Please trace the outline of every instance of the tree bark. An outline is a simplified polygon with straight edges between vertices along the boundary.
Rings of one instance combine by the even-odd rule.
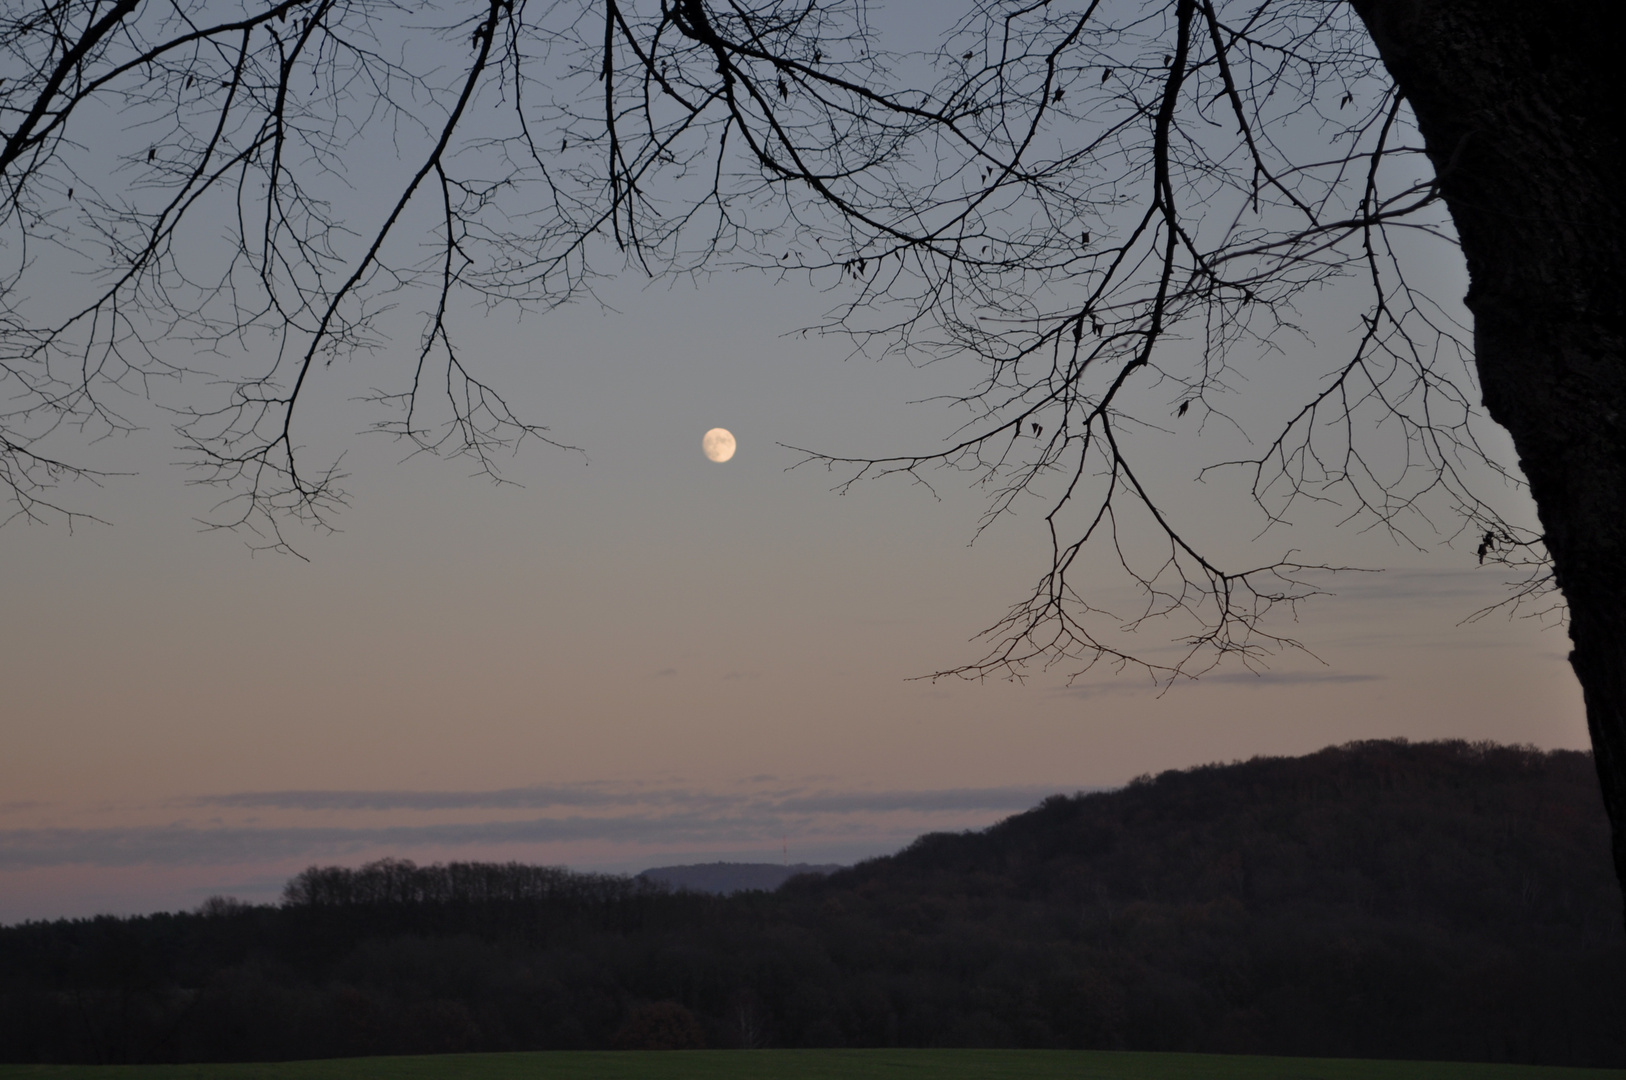
[[[1626,188],[1622,157],[1621,57],[1607,0],[1351,0],[1416,117],[1465,255],[1472,284],[1465,302],[1473,314],[1476,361],[1487,411],[1510,432],[1533,497],[1570,617],[1571,664],[1582,686],[1597,771],[1612,828],[1615,871],[1626,890],[1626,370],[1621,192]]]

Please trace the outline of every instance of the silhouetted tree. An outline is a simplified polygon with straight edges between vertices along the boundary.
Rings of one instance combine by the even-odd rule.
[[[1334,283],[1363,291],[1365,313],[1351,334],[1327,340],[1327,374],[1300,405],[1268,422],[1244,470],[1267,523],[1326,500],[1405,539],[1441,506],[1479,557],[1527,568],[1522,599],[1562,589],[1620,873],[1626,879],[1626,446],[1626,365],[1622,361],[1620,117],[1602,0],[1249,0],[972,0],[932,53],[885,52],[861,0],[573,0],[543,5],[516,0],[37,0],[0,15],[0,379],[6,384],[0,474],[22,516],[73,515],[52,484],[84,472],[64,442],[128,428],[114,391],[182,380],[180,430],[201,480],[224,489],[218,525],[255,529],[281,547],[289,518],[324,523],[343,497],[335,467],[304,464],[299,423],[331,360],[375,349],[422,298],[413,360],[376,380],[381,429],[421,450],[469,456],[495,477],[495,451],[547,431],[521,417],[457,347],[456,306],[473,302],[545,309],[591,288],[597,274],[629,265],[654,274],[736,265],[846,289],[826,328],[911,355],[975,354],[988,362],[949,449],[865,461],[809,454],[844,477],[960,468],[991,490],[990,520],[1030,495],[1045,504],[1053,558],[1030,596],[989,631],[989,653],[954,675],[1018,674],[1031,662],[1134,662],[1167,679],[1290,644],[1263,617],[1316,592],[1318,567],[1285,549],[1264,558],[1226,554],[1156,478],[1151,446],[1159,429],[1243,422],[1239,366],[1300,333],[1295,303]],[[1412,281],[1412,237],[1460,245],[1471,278],[1472,335]],[[1130,619],[1095,608],[1076,583],[1099,547],[1144,593]],[[1184,656],[1166,663],[1130,652],[1116,632],[1155,616],[1170,620]],[[1494,487],[1528,481],[1540,531],[1503,519]],[[1520,470],[1481,449],[1478,396],[1512,436]]]

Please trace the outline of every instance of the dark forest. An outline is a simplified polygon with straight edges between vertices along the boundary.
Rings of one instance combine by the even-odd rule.
[[[826,876],[796,877],[777,891],[718,896],[670,890],[645,880],[518,865],[378,862],[356,869],[314,867],[289,882],[281,906],[249,906],[218,897],[192,913],[27,923],[0,929],[0,1060],[15,1062],[135,1062],[282,1059],[368,1054],[520,1049],[845,1046],[1056,1047],[1626,1065],[1626,942],[1596,773],[1589,754],[1459,742],[1372,741],[1312,753],[1167,772],[1109,792],[1051,798],[982,832],[925,835],[899,853]]]

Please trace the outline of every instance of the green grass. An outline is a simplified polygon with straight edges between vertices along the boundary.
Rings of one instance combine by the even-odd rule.
[[[278,1063],[153,1066],[72,1066],[0,1065],[0,1080],[1605,1080],[1624,1080],[1626,1071],[1511,1065],[1083,1051],[967,1050],[784,1050],[772,1051],[606,1052],[554,1052],[362,1058]]]

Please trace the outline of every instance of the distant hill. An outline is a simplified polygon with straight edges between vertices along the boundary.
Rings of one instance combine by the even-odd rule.
[[[510,864],[433,865],[388,860],[358,868],[312,868],[290,881],[282,907],[215,904],[194,913],[0,927],[0,1061],[216,1061],[482,1050],[687,1046],[1012,1046],[1626,1066],[1626,932],[1591,755],[1485,743],[1354,742],[1298,758],[1264,758],[1145,776],[1115,791],[1055,797],[983,831],[923,836],[898,854],[729,896],[633,878]]]
[[[792,877],[800,875],[826,875],[845,868],[842,864],[789,864],[716,862],[712,863],[657,867],[648,869],[635,876],[672,888],[721,895],[753,890],[774,891]]]

